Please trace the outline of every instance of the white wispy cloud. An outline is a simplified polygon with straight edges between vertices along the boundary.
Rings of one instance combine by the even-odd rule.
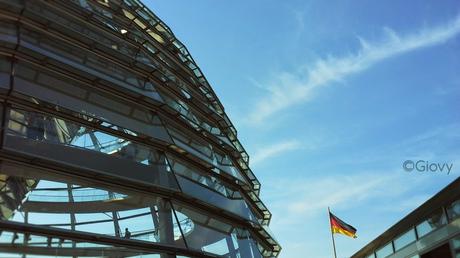
[[[250,160],[251,164],[252,165],[256,165],[268,159],[276,156],[281,154],[285,152],[296,150],[301,148],[301,145],[299,141],[293,140],[287,140],[289,141],[285,141],[279,142],[275,144],[263,147],[256,151],[254,155],[252,155]]]
[[[270,93],[257,102],[253,112],[249,114],[248,122],[258,124],[277,112],[297,104],[310,100],[317,89],[333,82],[343,81],[349,76],[362,72],[376,64],[389,58],[419,49],[441,44],[454,37],[460,33],[460,14],[457,18],[441,26],[423,29],[413,34],[400,35],[388,28],[384,29],[385,38],[381,42],[373,43],[359,37],[361,47],[356,53],[340,57],[331,56],[318,60],[308,67],[294,73],[285,72],[280,74],[270,82],[266,88]]]
[[[270,188],[270,192],[277,193],[272,195],[268,194],[264,197],[270,201],[275,228],[290,226],[301,223],[302,219],[307,219],[315,216],[319,213],[326,211],[328,206],[338,209],[346,208],[347,209],[353,208],[353,205],[360,205],[364,202],[379,199],[398,199],[406,193],[411,191],[430,178],[426,177],[410,177],[411,186],[407,187],[408,175],[400,171],[369,171],[350,175],[334,175],[317,178],[306,178],[288,179],[278,178],[274,181],[265,184],[265,188]]]
[[[408,210],[414,208],[429,198],[431,194],[418,192],[421,185],[432,184],[436,179],[440,182],[448,182],[460,174],[460,156],[456,150],[446,146],[447,142],[458,142],[460,138],[460,123],[452,123],[447,125],[437,127],[414,135],[406,140],[399,143],[386,146],[380,146],[381,151],[370,151],[367,155],[360,151],[357,156],[345,156],[349,163],[343,163],[340,158],[331,159],[330,162],[336,164],[335,168],[322,175],[314,176],[307,174],[293,178],[281,175],[268,181],[264,185],[266,199],[270,201],[275,220],[279,220],[274,225],[282,226],[298,222],[301,217],[307,218],[322,212],[329,206],[339,208],[352,209],[352,206],[371,200],[392,200],[391,208],[383,207],[385,211]],[[444,173],[433,174],[413,173],[404,172],[402,165],[405,159],[419,159],[437,162],[448,162],[454,164],[451,175]],[[372,163],[375,168],[368,170],[359,169],[352,173],[341,172],[341,167],[349,168],[360,167],[361,162]],[[436,145],[441,146],[432,152],[425,151]],[[374,207],[386,206],[381,203],[376,203]],[[414,195],[405,195],[410,192]]]

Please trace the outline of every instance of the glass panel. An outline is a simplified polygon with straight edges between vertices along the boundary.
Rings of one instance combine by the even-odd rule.
[[[218,153],[210,144],[189,135],[184,134],[183,132],[176,129],[172,127],[168,127],[168,130],[175,144],[179,147],[196,156],[219,169],[219,170],[239,179],[246,182],[238,169],[234,165],[232,161],[228,155]]]
[[[65,148],[40,145],[35,145],[32,150],[27,143],[17,140],[5,141],[13,147],[15,151],[23,151],[35,156],[41,156],[43,152],[36,152],[41,148],[45,148],[46,154],[45,158],[49,159],[53,159],[72,164],[82,167],[102,171],[106,171],[116,176],[127,177],[131,176],[133,179],[145,181],[165,187],[169,188],[178,189],[176,182],[167,163],[165,155],[161,152],[147,146],[133,142],[127,139],[116,136],[73,122],[49,115],[34,112],[11,109],[7,135],[11,136],[25,138],[50,144],[56,144],[101,153],[107,155],[106,157],[91,155],[91,153],[86,153],[76,150],[70,150]],[[128,175],[125,171],[130,169],[134,171]],[[111,163],[113,167],[108,167],[107,163]],[[86,162],[81,162],[82,158]]]
[[[237,215],[245,219],[258,223],[257,219],[251,211],[243,199],[230,199],[208,188],[201,186],[194,182],[179,175],[176,178],[180,186],[182,191],[187,193],[191,196],[202,201]]]
[[[447,220],[444,213],[442,209],[440,209],[436,212],[429,218],[424,221],[416,226],[417,234],[418,232],[418,237],[420,238],[431,232],[436,229],[444,225],[446,225],[447,221]]]
[[[40,53],[52,57],[72,66],[85,71],[92,75],[111,82],[125,87],[129,85],[137,88],[143,90],[145,94],[150,96],[152,92],[156,92],[155,88],[142,77],[119,65],[105,58],[100,58],[84,48],[74,48],[67,44],[61,44],[52,38],[44,34],[38,34],[25,28],[21,28],[21,39],[29,43],[34,44],[35,50]],[[110,51],[116,51],[129,57],[130,58],[135,57],[138,50],[128,45],[126,41],[118,40],[108,36],[104,37],[104,33],[89,30],[90,27],[79,24],[71,23],[68,19],[64,19],[51,12],[46,12],[47,18],[55,18],[63,24],[67,24],[66,30],[74,29],[88,36],[99,44],[105,43],[106,47],[110,48]],[[119,30],[115,24],[109,24],[112,20],[106,20],[111,27],[115,30]],[[71,33],[74,37],[76,35]]]
[[[215,126],[208,123],[205,118],[199,117],[191,111],[187,104],[180,100],[174,99],[164,94],[162,96],[166,103],[172,108],[181,114],[180,118],[184,120],[191,125],[199,132],[200,128],[205,130],[218,137],[225,140],[230,146],[232,146],[228,139],[222,133],[219,128]]]
[[[415,241],[416,241],[415,229],[412,229],[407,232],[401,235],[397,238],[394,241],[395,249],[396,251],[402,248]]]
[[[16,35],[17,37],[17,32],[15,24],[12,22],[6,22],[5,20],[1,20],[3,21],[0,21],[0,46],[5,46],[11,48],[17,41]]]
[[[233,199],[241,199],[241,196],[239,192],[221,181],[221,180],[213,176],[209,175],[210,172],[203,172],[199,169],[195,167],[184,162],[174,158],[173,156],[167,155],[170,165],[175,173],[185,177],[213,190],[218,193],[228,198]]]
[[[391,242],[376,251],[376,258],[383,258],[388,256],[392,254],[393,254],[393,249],[392,244]]]
[[[453,202],[453,203],[446,207],[448,216],[449,216],[449,219],[452,220],[456,218],[460,215],[460,200],[457,200]]]
[[[182,206],[174,202],[173,206],[176,211],[190,219],[189,223],[193,226],[187,231],[187,227],[185,230],[188,233],[184,233],[187,244],[189,248],[224,256],[225,257],[261,257],[260,253],[255,242],[247,231],[232,226],[232,225],[210,216],[192,208]],[[182,230],[184,231],[185,223],[181,223]]]
[[[50,108],[57,109],[61,112],[87,121],[93,124],[99,124],[126,134],[136,135],[138,132],[163,141],[170,142],[171,140],[159,117],[151,111],[145,108],[138,106],[134,106],[122,98],[118,98],[102,95],[97,92],[84,87],[78,80],[72,80],[52,71],[46,70],[39,66],[23,62],[17,62],[16,69],[17,78],[15,86],[15,90],[23,94],[35,97],[29,101],[35,102],[35,99],[40,99],[40,105],[46,106]],[[6,87],[9,87],[9,74],[4,76],[0,73],[0,87],[2,87],[2,75],[6,80]],[[56,99],[60,99],[58,105],[56,105]],[[82,117],[81,113],[87,115]]]
[[[372,254],[366,257],[367,258],[375,258],[375,256],[376,255]]]

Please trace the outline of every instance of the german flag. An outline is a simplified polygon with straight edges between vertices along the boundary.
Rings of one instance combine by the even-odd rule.
[[[357,230],[352,226],[348,224],[341,220],[330,212],[329,212],[331,228],[332,233],[337,233],[345,235],[350,237],[357,238],[356,233]]]

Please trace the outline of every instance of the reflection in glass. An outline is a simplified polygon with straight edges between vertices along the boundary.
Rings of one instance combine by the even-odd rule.
[[[460,200],[456,200],[448,206],[446,207],[447,213],[449,217],[450,220],[452,220],[456,218],[460,215]]]
[[[206,187],[211,189],[216,192],[228,198],[233,199],[242,199],[241,194],[236,190],[225,184],[219,179],[209,174],[210,173],[201,172],[201,170],[196,168],[181,161],[169,155],[167,156],[168,160],[172,168],[176,175],[180,175],[185,177]]]
[[[190,218],[193,223],[193,229],[189,234],[185,234],[185,240],[189,248],[203,251],[219,255],[225,255],[229,257],[262,257],[255,242],[247,231],[235,227],[225,222],[213,217],[201,213],[191,208],[174,203],[173,205],[175,210]]]
[[[392,243],[390,242],[381,248],[376,251],[376,258],[383,258],[388,256],[392,254],[393,254],[393,250]]]
[[[401,235],[394,240],[394,244],[395,248],[396,251],[402,248],[415,241],[416,241],[415,229],[412,229]]]
[[[439,210],[432,214],[431,217],[425,220],[421,223],[416,226],[417,233],[419,238],[420,238],[431,232],[436,229],[446,224],[447,223],[447,219],[442,209],[439,209]]]
[[[8,134],[14,136],[20,136],[34,140],[80,148],[106,154],[111,156],[130,160],[139,164],[166,167],[166,158],[156,150],[120,137],[79,124],[56,117],[39,113],[13,109],[10,112],[10,117],[8,125]]]

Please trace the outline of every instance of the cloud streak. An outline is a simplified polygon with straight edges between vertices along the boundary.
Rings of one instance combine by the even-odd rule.
[[[288,140],[290,141],[285,141],[281,142],[268,146],[264,147],[260,149],[252,156],[251,161],[251,165],[255,165],[259,164],[268,159],[276,156],[281,154],[285,152],[296,150],[301,148],[301,146],[300,142],[293,140]]]
[[[316,90],[331,83],[342,81],[348,77],[362,72],[376,64],[390,58],[416,50],[441,44],[454,37],[460,34],[460,14],[457,18],[441,26],[420,30],[416,33],[401,36],[389,28],[384,29],[385,36],[383,41],[375,43],[368,42],[366,39],[359,38],[361,47],[355,54],[339,57],[330,56],[316,61],[313,65],[309,65],[310,68],[303,69],[297,73],[289,73],[285,72],[278,75],[273,82],[269,83],[267,89],[270,93],[257,102],[254,111],[249,114],[248,121],[253,124],[259,124],[274,114],[293,105],[299,104],[310,100]]]
[[[267,199],[271,200],[271,207],[274,215],[279,215],[273,217],[275,228],[281,228],[297,224],[302,223],[303,219],[309,219],[326,210],[328,206],[334,207],[336,209],[350,209],[360,205],[370,200],[389,199],[399,199],[405,194],[412,191],[431,178],[425,177],[412,177],[400,171],[394,171],[390,172],[386,171],[373,171],[363,172],[351,175],[344,175],[336,174],[332,176],[326,176],[318,178],[298,178],[294,180],[280,178],[268,183],[265,187],[270,187],[275,194],[266,196]],[[406,209],[415,207],[415,205],[401,204]],[[406,185],[410,178],[411,186]]]

